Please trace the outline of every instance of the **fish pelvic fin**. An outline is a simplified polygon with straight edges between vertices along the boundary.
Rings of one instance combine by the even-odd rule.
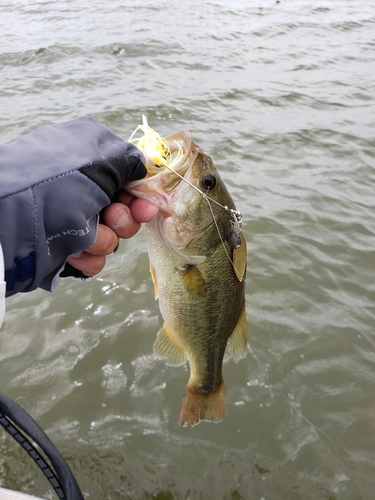
[[[234,271],[238,280],[242,282],[245,276],[247,263],[247,247],[245,238],[242,234],[240,247],[233,250],[233,265]]]
[[[185,352],[177,345],[170,332],[166,324],[164,323],[157,335],[156,339],[154,343],[153,350],[154,354],[157,359],[162,359],[167,358],[166,365],[176,367],[183,365],[187,359]]]
[[[247,340],[246,312],[245,302],[244,302],[237,322],[235,327],[228,341],[228,352],[232,357],[235,362],[237,362],[246,357],[248,349]]]
[[[202,421],[208,421],[217,423],[221,421],[224,415],[225,406],[224,389],[224,383],[222,380],[218,388],[211,392],[205,392],[196,390],[192,387],[187,386],[179,415],[178,422],[180,426],[186,427],[190,426],[192,427],[198,424]]]
[[[187,264],[181,269],[177,269],[182,281],[185,288],[193,297],[198,298],[203,296],[207,293],[207,289],[205,281],[201,273],[198,268],[194,265]]]

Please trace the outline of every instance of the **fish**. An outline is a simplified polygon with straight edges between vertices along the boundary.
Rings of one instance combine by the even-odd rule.
[[[163,163],[164,154],[159,156],[159,163],[154,164],[145,178],[126,184],[126,190],[137,197],[149,199],[159,207],[159,214],[144,226],[154,291],[164,323],[157,334],[153,349],[155,356],[159,359],[166,359],[166,365],[176,367],[189,361],[190,373],[177,422],[184,427],[197,425],[202,421],[221,422],[225,409],[224,383],[222,372],[223,357],[226,349],[236,363],[246,356],[248,350],[246,326],[245,283],[247,252],[245,239],[240,228],[240,218],[233,201],[212,160],[194,141],[188,129],[164,138],[172,155],[178,155],[173,168]]]

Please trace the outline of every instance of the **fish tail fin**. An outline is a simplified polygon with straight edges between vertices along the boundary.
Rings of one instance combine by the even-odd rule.
[[[219,422],[223,419],[225,405],[224,392],[224,382],[222,381],[218,388],[211,392],[204,392],[198,391],[193,388],[188,386],[186,389],[178,419],[179,425],[184,427],[197,425],[202,421]]]

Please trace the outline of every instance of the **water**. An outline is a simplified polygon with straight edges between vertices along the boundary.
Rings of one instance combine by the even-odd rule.
[[[0,0],[0,141],[6,142],[41,125],[90,114],[126,139],[140,121],[143,112],[161,135],[188,128],[199,145],[213,158],[244,217],[244,230],[248,243],[248,274],[247,313],[251,353],[242,362],[225,361],[226,417],[219,425],[203,423],[192,429],[178,428],[177,415],[188,375],[187,368],[169,368],[152,357],[152,344],[161,321],[152,288],[143,233],[124,243],[99,278],[83,285],[66,279],[54,295],[39,291],[9,299],[6,321],[0,335],[1,390],[23,405],[41,424],[70,463],[87,499],[105,499],[372,499],[375,479],[375,238],[375,82],[375,7],[369,2],[352,0],[226,1],[146,2],[52,1]],[[54,498],[42,476],[10,439],[0,433],[0,485]]]

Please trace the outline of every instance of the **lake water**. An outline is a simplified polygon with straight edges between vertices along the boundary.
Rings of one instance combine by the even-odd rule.
[[[375,486],[375,25],[374,3],[355,0],[272,0],[150,1],[48,0],[0,0],[0,142],[7,142],[42,125],[90,114],[126,139],[146,113],[151,126],[163,135],[189,128],[196,142],[212,157],[244,218],[243,228],[248,244],[247,311],[250,351],[245,361],[225,360],[226,416],[221,424],[202,423],[194,428],[179,428],[177,417],[188,374],[187,368],[170,368],[152,357],[152,344],[162,321],[153,294],[143,233],[124,243],[99,277],[86,284],[65,279],[54,295],[39,291],[10,298],[0,338],[0,388],[34,416],[69,462],[87,499],[302,499],[372,499]],[[51,498],[55,497],[34,465],[6,434],[0,431],[0,485]]]

